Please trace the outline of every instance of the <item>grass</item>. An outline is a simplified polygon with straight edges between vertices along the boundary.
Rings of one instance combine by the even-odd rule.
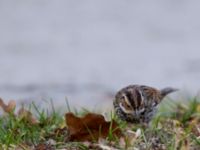
[[[33,125],[29,123],[26,119],[18,117],[16,117],[12,111],[11,113],[1,116],[0,121],[1,126],[0,127],[0,147],[8,148],[8,147],[16,145],[16,146],[25,144],[26,145],[36,145],[42,141],[46,141],[45,137],[49,135],[58,127],[62,124],[63,124],[63,117],[55,111],[51,111],[51,114],[49,114],[48,110],[39,110],[35,104],[33,103],[30,107],[30,111],[35,111],[38,119],[40,123],[36,125]]]
[[[141,150],[151,150],[156,149],[160,150],[164,149],[168,150],[183,149],[200,149],[200,101],[195,97],[183,103],[181,102],[177,102],[174,100],[166,99],[160,106],[157,114],[151,122],[150,126],[148,128],[144,128],[132,125],[131,130],[135,131],[139,128],[141,128],[141,135],[133,140],[133,142],[129,142],[125,141],[125,146],[122,148],[122,144],[118,138],[112,135],[112,130],[110,127],[108,136],[105,140],[103,144],[111,147],[115,147],[116,149],[130,149],[137,148]],[[68,133],[64,133],[64,131],[61,131],[65,126],[64,116],[56,111],[54,107],[53,101],[51,101],[51,105],[49,110],[39,109],[34,103],[29,106],[29,110],[34,113],[39,121],[39,124],[33,125],[29,123],[26,119],[15,116],[13,112],[7,114],[0,117],[0,149],[14,149],[18,148],[28,150],[39,145],[45,143],[49,148],[56,149],[74,149],[72,148],[87,150],[94,142],[87,144],[79,142],[66,142]],[[113,114],[111,114],[112,118],[117,121],[121,130],[125,132],[129,127],[127,123],[121,121]],[[72,110],[69,104],[66,99],[66,101],[69,112],[73,112],[80,116],[88,112],[87,108],[82,110],[83,111]],[[50,142],[54,140],[54,143]],[[58,133],[62,132],[62,134]]]

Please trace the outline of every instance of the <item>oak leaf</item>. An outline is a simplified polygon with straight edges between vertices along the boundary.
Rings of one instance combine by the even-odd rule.
[[[67,113],[65,116],[66,124],[68,128],[70,136],[70,141],[91,141],[95,140],[96,141],[100,138],[106,138],[109,134],[113,134],[111,135],[114,136],[120,137],[121,135],[121,131],[119,128],[117,123],[113,120],[110,122],[106,122],[103,116],[99,114],[91,113],[86,114],[83,118],[75,116],[73,113]]]

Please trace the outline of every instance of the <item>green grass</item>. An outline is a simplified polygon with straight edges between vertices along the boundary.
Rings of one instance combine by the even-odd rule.
[[[110,127],[108,137],[104,140],[106,141],[104,144],[120,149],[126,149],[135,147],[136,148],[149,150],[154,149],[157,145],[158,149],[164,148],[168,150],[183,149],[188,149],[190,144],[190,149],[200,149],[200,128],[200,101],[195,97],[183,103],[179,101],[178,103],[174,100],[167,99],[160,105],[159,110],[157,114],[152,121],[148,128],[143,128],[139,126],[133,125],[131,130],[136,131],[140,127],[142,132],[141,136],[136,139],[132,144],[129,143],[123,148],[120,145],[120,139],[112,134],[114,132]],[[32,112],[34,112],[34,116],[36,116],[39,121],[39,124],[33,125],[29,123],[26,119],[18,117],[12,112],[9,114],[4,115],[0,117],[0,149],[14,149],[18,147],[28,150],[31,146],[35,146],[42,143],[45,143],[51,139],[57,142],[52,146],[57,149],[68,148],[70,149],[74,147],[78,149],[89,149],[85,143],[77,142],[66,142],[67,133],[61,132],[63,134],[55,133],[56,130],[64,127],[65,125],[64,115],[57,112],[54,107],[53,101],[52,100],[49,109],[40,109],[33,103],[27,108]],[[118,122],[119,126],[124,133],[128,128],[128,124],[118,119],[114,114],[110,113],[111,117]],[[87,113],[89,111],[87,109],[83,109],[79,111],[75,109],[70,108],[70,106],[66,99],[67,107],[69,112],[73,112],[78,115],[81,116]],[[93,144],[98,141],[91,141]]]
[[[31,145],[36,145],[41,142],[46,140],[46,136],[50,135],[59,125],[63,124],[63,117],[59,114],[52,110],[50,114],[48,113],[50,112],[43,110],[38,110],[34,103],[30,107],[30,111],[35,111],[36,113],[37,119],[38,119],[40,123],[35,125],[30,124],[26,119],[18,117],[15,116],[14,113],[7,114],[1,117],[0,120],[0,125],[1,123],[0,130],[0,147],[8,147],[12,145],[18,145],[22,144]]]

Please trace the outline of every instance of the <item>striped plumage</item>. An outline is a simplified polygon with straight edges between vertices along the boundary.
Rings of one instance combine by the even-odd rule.
[[[113,101],[115,111],[117,115],[119,118],[128,122],[135,123],[148,123],[152,118],[156,112],[157,108],[157,106],[167,94],[168,94],[177,90],[176,89],[170,88],[165,88],[161,90],[156,89],[148,86],[140,85],[131,85],[124,88],[117,92],[114,102]]]

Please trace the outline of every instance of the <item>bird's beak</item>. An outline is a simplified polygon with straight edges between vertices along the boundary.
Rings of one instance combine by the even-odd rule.
[[[139,115],[139,111],[137,110],[136,109],[133,113],[133,115],[138,116]]]

